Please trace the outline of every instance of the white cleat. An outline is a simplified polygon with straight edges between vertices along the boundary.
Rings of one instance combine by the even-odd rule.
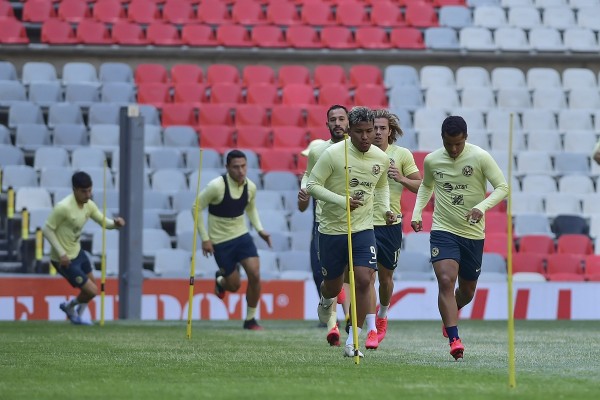
[[[350,344],[346,344],[344,350],[344,357],[353,357],[355,356],[355,352],[354,345]],[[360,358],[364,358],[364,354],[359,350],[358,351],[358,355]]]
[[[318,315],[320,323],[327,324],[327,329],[330,330],[337,324],[337,314],[336,309],[337,303],[333,300],[332,304],[327,307],[323,306],[320,301],[317,310]]]

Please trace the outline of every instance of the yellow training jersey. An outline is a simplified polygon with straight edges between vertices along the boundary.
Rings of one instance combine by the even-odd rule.
[[[412,221],[421,221],[422,211],[430,198],[433,191],[435,198],[432,230],[438,230],[447,231],[469,239],[484,239],[485,218],[474,224],[469,223],[466,218],[467,213],[473,208],[477,208],[484,213],[504,199],[508,193],[508,188],[505,178],[497,164],[488,152],[475,145],[466,142],[463,152],[455,159],[450,157],[444,147],[426,155],[424,162],[424,174],[422,183],[419,189],[413,214]],[[495,188],[491,195],[486,199],[487,181]]]
[[[382,209],[389,206],[389,190],[387,180],[387,173],[389,166],[389,159],[385,152],[372,145],[366,153],[361,152],[348,140],[331,145],[320,157],[312,170],[308,179],[307,188],[310,194],[322,203],[320,219],[319,232],[327,234],[347,234],[346,204],[345,149],[346,142],[348,149],[349,181],[350,196],[361,199],[364,204],[351,212],[351,218],[352,232],[357,232],[373,228],[374,192],[376,188],[380,191],[375,202],[382,202]]]
[[[334,144],[333,140],[329,140],[318,145],[311,149],[308,155],[307,168],[302,178],[301,183],[301,188],[306,188],[308,182],[308,178],[317,161],[320,157],[330,146]],[[321,206],[320,202],[315,199],[316,203],[315,214],[315,220],[320,223]]]

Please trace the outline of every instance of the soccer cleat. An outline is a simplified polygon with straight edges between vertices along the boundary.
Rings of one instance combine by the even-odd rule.
[[[223,299],[225,296],[225,290],[218,282],[217,278],[221,276],[223,276],[220,270],[215,272],[215,294],[216,294],[218,298]]]
[[[368,332],[367,337],[365,344],[366,349],[376,350],[378,347],[379,342],[378,337],[377,331],[373,330],[372,330]]]
[[[344,357],[354,357],[355,355],[355,350],[353,344],[346,344],[344,350]],[[360,358],[364,358],[364,354],[358,350],[358,355]]]
[[[342,286],[342,288],[340,292],[337,297],[337,304],[343,304],[344,300],[345,302],[346,296],[345,290]]]
[[[452,342],[450,344],[450,354],[454,357],[455,361],[463,358],[464,350],[464,346],[459,338],[454,338]]]
[[[81,320],[79,316],[75,313],[74,307],[69,307],[66,302],[62,302],[59,307],[66,314],[68,318],[72,323],[77,325],[81,324]]]
[[[243,324],[243,328],[248,330],[252,330],[259,331],[264,329],[264,328],[260,326],[257,322],[255,318],[253,318],[249,320],[245,320]]]
[[[443,323],[442,326],[442,331],[443,337],[448,338],[448,334],[444,325]]]
[[[338,326],[336,325],[328,332],[327,337],[327,341],[330,345],[331,346],[340,346],[340,334]]]
[[[388,318],[387,317],[383,318],[380,318],[377,314],[376,316],[376,323],[378,342],[381,343],[385,337],[386,335],[387,330]]]

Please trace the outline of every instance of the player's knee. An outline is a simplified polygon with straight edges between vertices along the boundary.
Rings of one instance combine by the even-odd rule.
[[[447,274],[440,274],[437,279],[439,288],[443,290],[454,290],[455,284],[455,279],[449,275]]]
[[[475,294],[475,288],[473,287],[459,287],[458,290],[460,294],[467,303],[470,302],[473,298]]]

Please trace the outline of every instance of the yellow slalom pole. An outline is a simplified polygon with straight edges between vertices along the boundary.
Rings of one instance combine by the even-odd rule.
[[[348,134],[344,133],[344,140],[345,164],[345,180],[346,202],[347,230],[348,252],[348,258],[349,262],[348,266],[349,270],[349,278],[351,302],[351,318],[353,331],[354,353],[354,360],[355,364],[359,364],[360,360],[358,346],[357,314],[356,307],[356,302],[355,283],[353,266],[352,243],[352,231],[351,226],[349,180],[348,148]]]
[[[192,335],[192,308],[194,292],[194,282],[195,274],[196,256],[198,224],[199,202],[198,198],[199,196],[202,169],[203,155],[203,150],[200,148],[197,184],[196,189],[196,199],[194,205],[194,226],[192,250],[192,255],[190,269],[189,288],[188,311],[186,334],[187,339],[191,339]]]
[[[101,262],[101,293],[100,316],[100,326],[104,326],[105,316],[105,292],[106,270],[106,215],[107,211],[106,202],[106,198],[107,164],[105,159],[104,163],[103,178],[103,216],[104,216],[102,224],[102,239]]]
[[[510,117],[508,158],[509,156],[508,171],[508,175],[507,179],[508,183],[507,223],[507,269],[508,309],[508,356],[509,388],[516,388],[515,351],[514,335],[515,337],[513,302],[513,278],[512,274],[513,266],[513,240],[512,217],[512,177],[513,155],[513,122],[514,114],[511,112]]]

